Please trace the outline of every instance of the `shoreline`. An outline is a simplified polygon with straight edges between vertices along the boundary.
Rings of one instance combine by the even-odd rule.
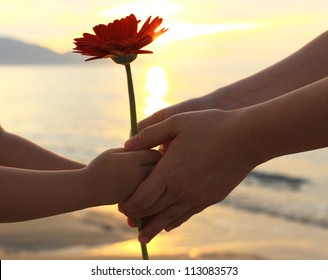
[[[197,215],[190,221],[179,228],[169,233],[164,232],[158,235],[148,246],[150,259],[158,260],[162,259],[185,260],[199,259],[216,260],[252,260],[275,259],[315,259],[313,260],[328,259],[328,252],[322,248],[328,248],[327,230],[317,227],[268,216],[262,213],[251,213],[225,206],[217,205],[207,209],[201,214]],[[77,212],[28,222],[0,225],[0,258],[4,260],[43,259],[51,260],[60,259],[68,260],[72,259],[83,260],[100,259],[123,260],[136,260],[141,259],[139,242],[137,242],[135,229],[129,228],[125,223],[125,218],[116,213],[116,207],[103,207],[101,208],[89,209]],[[207,220],[213,221],[209,224],[203,224]]]

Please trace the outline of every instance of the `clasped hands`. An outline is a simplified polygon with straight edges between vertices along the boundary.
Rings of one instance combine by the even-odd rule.
[[[246,176],[256,166],[276,157],[327,147],[328,140],[327,117],[327,94],[328,82],[327,59],[328,32],[326,31],[292,55],[251,76],[199,98],[191,99],[159,111],[139,124],[139,133],[125,143],[125,150],[130,151],[152,148],[161,145],[162,157],[150,174],[127,200],[119,205],[120,211],[127,215],[129,224],[134,225],[134,218],[145,217],[146,225],[139,235],[139,240],[143,243],[147,243],[163,229],[168,231],[177,227],[210,205],[222,201]],[[208,108],[222,108],[229,111],[224,111]]]
[[[254,157],[245,137],[248,131],[241,129],[238,111],[223,111],[214,109],[181,113],[164,118],[162,110],[139,124],[139,133],[125,142],[126,151],[133,151],[152,148],[160,145],[162,156],[150,175],[145,179],[128,199],[119,205],[119,210],[126,215],[130,226],[135,226],[135,218],[144,218],[145,225],[138,238],[141,243],[147,243],[163,229],[169,231],[179,226],[195,214],[200,212],[209,206],[223,200],[245,177],[256,165]]]

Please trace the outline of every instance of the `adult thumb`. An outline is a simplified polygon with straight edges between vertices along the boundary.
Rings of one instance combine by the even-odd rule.
[[[157,124],[147,127],[131,138],[126,141],[124,145],[126,151],[133,151],[138,150],[149,149],[158,146],[167,142],[171,140],[176,136],[176,132],[173,131],[172,127],[169,122],[166,120]]]

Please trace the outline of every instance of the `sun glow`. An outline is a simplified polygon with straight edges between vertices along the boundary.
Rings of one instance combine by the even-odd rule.
[[[166,43],[183,40],[191,39],[196,37],[215,34],[220,33],[236,31],[240,31],[258,28],[259,24],[243,22],[220,23],[216,24],[203,24],[180,22],[172,22],[171,24],[167,24],[169,31],[166,35],[156,41]]]
[[[101,15],[107,18],[115,18],[124,17],[132,13],[136,15],[138,19],[145,20],[151,15],[156,16],[161,16],[164,20],[163,25],[170,30],[162,37],[157,39],[156,41],[166,43],[194,38],[200,36],[208,35],[225,32],[248,30],[258,27],[259,24],[247,22],[224,22],[208,24],[197,23],[181,21],[179,18],[185,8],[183,4],[179,4],[168,1],[160,0],[155,1],[151,0],[147,1],[141,1],[137,3],[134,2],[112,8],[101,12]]]
[[[102,11],[101,15],[107,18],[110,17],[124,17],[132,13],[134,13],[137,17],[139,19],[145,20],[151,15],[155,16],[159,16],[163,18],[168,18],[181,12],[182,8],[180,4],[169,2],[165,0],[149,0],[147,1],[141,1],[129,3],[122,5],[106,10]]]
[[[170,105],[164,99],[168,92],[168,86],[166,74],[163,68],[158,66],[153,67],[149,68],[147,72],[146,89],[149,94],[145,101],[146,102],[146,106],[144,110],[145,116],[148,116],[157,111]]]

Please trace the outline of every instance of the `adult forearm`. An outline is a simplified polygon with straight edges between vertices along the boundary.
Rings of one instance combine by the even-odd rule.
[[[230,109],[236,109],[260,103],[282,95],[328,76],[328,58],[327,54],[328,44],[328,31],[327,31],[293,54],[279,62],[251,76],[225,87],[219,89],[208,95],[204,98],[207,108]]]
[[[273,99],[264,103],[241,109],[240,114],[241,126],[248,129],[250,145],[257,148],[255,154],[259,156],[261,162],[284,155],[322,148],[328,147],[328,77],[326,78],[296,90],[283,96]]]
[[[0,176],[1,180],[0,187],[0,222],[15,222],[39,218],[68,212],[85,208],[91,206],[90,193],[88,189],[87,178],[85,178],[85,173],[80,170],[64,171],[36,171],[4,167],[0,167]]]

